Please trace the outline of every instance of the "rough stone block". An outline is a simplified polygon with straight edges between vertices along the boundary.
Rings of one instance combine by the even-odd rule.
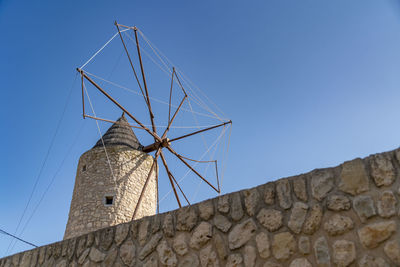
[[[260,223],[261,224],[271,232],[278,230],[282,225],[283,216],[282,215],[281,211],[280,211],[273,209],[263,209],[257,214],[257,219]]]
[[[375,183],[378,187],[391,185],[394,181],[395,179],[395,175],[394,168],[392,164],[390,155],[385,153],[386,154],[378,154],[371,156],[371,175],[373,178]]]
[[[294,233],[298,234],[300,233],[307,214],[308,206],[305,204],[301,202],[296,202],[293,207],[292,210],[288,224],[288,226]]]
[[[291,190],[290,183],[288,179],[281,179],[276,182],[276,190],[279,203],[280,207],[281,207],[284,209],[289,209],[292,205]]]
[[[325,170],[317,170],[311,173],[311,190],[313,197],[319,201],[320,201],[325,198],[330,191],[334,188],[334,175],[331,170],[327,169]]]
[[[365,247],[371,249],[376,247],[381,243],[391,237],[396,231],[396,225],[395,221],[382,221],[384,222],[380,222],[367,225],[358,230],[358,235],[361,242],[364,246]]]
[[[353,195],[357,195],[361,193],[365,192],[369,190],[369,182],[367,174],[365,170],[364,164],[362,160],[358,158],[354,160],[346,162],[342,164],[342,172],[341,170],[339,189],[345,192]]]
[[[273,237],[272,248],[272,252],[274,256],[277,260],[283,261],[289,259],[296,251],[296,242],[293,235],[291,233],[287,232],[284,232],[276,234]]]
[[[362,222],[364,222],[368,219],[376,215],[375,206],[374,207],[374,202],[371,196],[365,195],[361,196],[356,196],[353,200],[353,207]]]
[[[333,260],[336,265],[341,267],[345,267],[350,265],[356,258],[356,251],[354,242],[345,240],[338,240],[334,242],[333,247]]]

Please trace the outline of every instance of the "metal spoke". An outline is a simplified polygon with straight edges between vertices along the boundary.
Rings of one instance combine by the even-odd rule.
[[[112,123],[118,123],[115,121],[110,120],[97,117],[92,116],[90,115],[86,115],[85,113],[84,117],[87,117],[93,119],[107,122]],[[129,124],[129,126],[133,128],[140,129],[144,130],[144,128],[137,126],[136,126]]]
[[[177,201],[180,208],[182,207],[180,202],[179,197],[177,193],[176,189],[172,180],[171,175],[172,175],[169,169],[164,156],[162,152],[161,153],[161,158],[167,173],[169,180],[175,196]]]
[[[169,108],[168,121],[168,125],[170,121],[171,107],[172,94],[173,82],[175,69],[173,66],[173,69],[171,79],[170,95],[169,100]]]
[[[139,60],[142,76],[145,90],[147,99],[148,108],[149,110],[152,127],[154,133],[157,133],[156,128],[154,120],[154,114],[153,114],[150,100],[148,90],[147,84],[145,76],[143,64],[141,55],[138,37],[137,33],[137,29],[138,28],[134,27],[134,31],[136,42],[137,49]]]
[[[84,94],[84,77],[81,72],[81,81],[82,97],[82,107],[83,111],[82,115],[85,120],[85,109]]]
[[[220,190],[216,188],[207,180],[199,173],[188,163],[183,159],[181,155],[180,155],[176,152],[169,146],[168,147],[165,147],[180,160],[191,170],[199,177],[204,181],[217,192],[220,193]]]
[[[132,61],[130,56],[123,38],[119,28],[119,24],[115,21],[115,26],[117,27],[119,35],[123,45],[124,49],[126,53],[132,69],[137,82],[143,96],[146,103],[147,106],[148,104],[148,102],[146,98],[142,88],[138,77],[136,72]]]
[[[93,85],[102,93],[116,105],[130,117],[145,130],[157,140],[160,142],[162,142],[162,140],[156,134],[151,131],[146,127],[138,120],[128,111],[120,104],[106,92],[95,82],[83,72],[84,71],[78,68],[77,69],[78,73],[79,72]]]
[[[171,142],[179,140],[196,134],[213,129],[223,126],[227,124],[231,124],[232,123],[231,119],[230,121],[219,124],[208,128],[204,129],[188,134],[182,136],[169,140],[169,142]]]
[[[170,121],[161,138],[161,139],[165,138],[165,137],[169,130],[171,125],[179,111],[184,102],[187,97],[187,95],[185,95],[177,109],[174,114]]]

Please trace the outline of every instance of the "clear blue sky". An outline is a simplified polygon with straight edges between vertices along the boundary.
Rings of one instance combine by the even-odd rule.
[[[109,38],[115,33],[114,20],[127,25],[136,25],[206,93],[234,122],[227,170],[225,176],[224,193],[251,187],[279,178],[306,172],[316,168],[334,166],[346,160],[397,148],[400,142],[399,104],[400,98],[400,6],[398,1],[353,0],[321,1],[54,1],[20,1],[0,0],[0,29],[1,133],[0,228],[13,233],[26,204],[54,133],[75,74],[75,68],[81,65]],[[82,125],[84,129],[76,142],[49,190],[21,237],[41,246],[62,239],[66,223],[79,156],[97,141],[98,135],[95,123],[89,120],[82,121],[79,88],[76,83],[54,144],[39,180],[38,186],[22,224],[26,221],[57,170]],[[8,237],[0,234],[0,256],[4,256],[10,241]],[[12,253],[30,248],[18,242]],[[175,208],[175,203],[169,201],[163,209]],[[216,195],[200,194],[198,200]],[[110,125],[100,124],[103,132]]]

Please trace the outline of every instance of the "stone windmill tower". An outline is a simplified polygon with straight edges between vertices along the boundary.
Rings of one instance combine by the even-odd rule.
[[[78,165],[74,189],[64,239],[75,237],[102,228],[130,221],[146,179],[153,162],[153,157],[141,151],[142,147],[123,114],[108,130],[95,146],[81,156]],[[153,172],[145,191],[136,218],[155,214],[157,200],[156,173]]]

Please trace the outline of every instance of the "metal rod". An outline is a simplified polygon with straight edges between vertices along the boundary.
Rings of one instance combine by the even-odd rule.
[[[113,98],[106,92],[95,82],[83,72],[84,71],[78,68],[77,69],[78,73],[79,72],[91,83],[102,93],[116,105],[130,117],[145,130],[157,140],[160,142],[162,141],[156,134],[152,132],[146,127],[138,120],[127,110]]]
[[[175,77],[176,77],[181,88],[185,95],[187,95],[185,90],[184,89],[184,88],[181,82],[180,81],[180,80],[176,72],[175,73]]]
[[[154,132],[156,133],[156,127],[154,121],[154,114],[153,114],[150,100],[148,90],[147,84],[145,76],[143,64],[141,54],[140,49],[137,32],[137,28],[135,27],[134,31],[136,42],[137,49],[140,65],[143,81],[147,99],[148,107],[149,110],[152,127]]]
[[[179,184],[171,172],[170,175],[171,173],[171,177],[178,187],[180,191],[189,205],[191,205],[191,204],[183,191]],[[163,154],[162,150],[161,152],[161,156],[164,156],[165,157]]]
[[[157,193],[156,197],[157,197],[156,203],[157,203],[156,213],[159,214],[159,188],[158,177],[159,179],[158,174],[158,162],[156,162],[156,187]]]
[[[230,121],[219,124],[211,127],[194,132],[186,135],[169,140],[169,142],[171,142],[194,135],[202,132],[217,128],[223,126],[227,124],[231,124],[232,123],[231,119]]]
[[[216,188],[200,174],[189,164],[176,152],[169,146],[170,147],[166,147],[169,151],[177,157],[191,170],[204,181],[217,192],[220,193],[220,192],[221,191]]]
[[[145,191],[148,184],[153,171],[154,167],[156,164],[156,162],[160,153],[160,149],[161,151],[160,147],[155,154],[155,157],[153,162],[151,166],[151,168],[146,179],[145,183],[143,187],[137,203],[133,214],[132,216],[132,220],[134,219],[137,213],[138,209],[140,205]]]
[[[86,115],[85,113],[84,117],[87,117],[93,119],[107,122],[112,123],[118,123],[115,121],[110,120],[97,117],[92,116],[90,115]],[[133,128],[145,130],[142,127],[136,126],[129,124],[128,125]]]
[[[84,94],[84,78],[82,74],[81,75],[81,81],[82,97],[82,103],[83,112],[82,114],[84,120],[85,118],[85,109]]]
[[[175,196],[177,201],[180,208],[182,207],[181,203],[179,199],[179,197],[176,191],[176,189],[171,177],[171,172],[169,170],[168,166],[164,157],[163,153],[161,152],[160,156],[161,156],[162,161],[167,173],[169,180]]]
[[[125,28],[131,29],[135,29],[136,27],[135,26],[131,27],[133,26],[128,26],[121,24],[117,23],[117,25]]]
[[[161,138],[162,139],[164,139],[169,130],[171,125],[179,111],[184,102],[187,97],[187,95],[185,95],[177,109],[174,114],[170,121]]]
[[[128,51],[121,33],[118,25],[116,21],[115,20],[115,24],[116,26],[121,40],[126,53],[132,69],[135,77],[140,89],[144,99],[146,103],[147,106],[148,104],[148,102],[145,96],[142,88],[138,77],[136,72],[134,68],[134,66]]]
[[[175,69],[173,66],[173,70],[171,80],[170,94],[169,103],[169,108],[168,121],[168,125],[170,121],[171,108],[171,104],[172,94],[173,82]]]

